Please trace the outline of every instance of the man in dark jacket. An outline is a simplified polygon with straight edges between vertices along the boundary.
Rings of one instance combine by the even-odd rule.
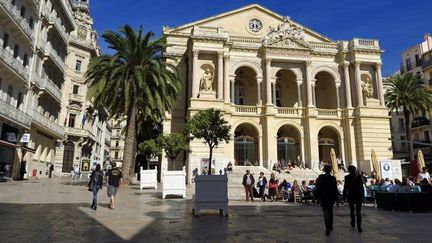
[[[255,180],[253,176],[250,172],[250,170],[246,170],[246,174],[243,177],[242,184],[245,188],[246,197],[246,201],[249,201],[249,196],[251,199],[251,201],[254,201],[253,192],[253,188],[252,188],[255,182]]]
[[[331,170],[331,165],[326,165],[323,170],[325,174],[320,175],[317,180],[316,191],[318,199],[319,198],[323,211],[326,229],[325,235],[326,233],[327,237],[333,229],[333,206],[336,201],[338,196],[338,192],[337,187],[336,178],[330,174]]]
[[[262,201],[265,201],[265,189],[267,184],[267,180],[266,177],[265,177],[263,172],[260,172],[260,176],[259,176],[257,185],[259,188],[259,196],[260,196]]]
[[[355,226],[355,217],[357,217],[357,226],[358,232],[362,232],[361,223],[361,207],[363,202],[364,196],[363,177],[356,171],[356,167],[351,164],[348,168],[349,175],[345,176],[345,181],[343,193],[343,200],[348,202],[350,209],[351,226],[354,228]],[[353,213],[355,209],[355,214]]]

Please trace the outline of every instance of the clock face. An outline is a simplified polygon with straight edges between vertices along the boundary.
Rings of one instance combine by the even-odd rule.
[[[78,31],[78,37],[81,39],[85,39],[87,35],[87,31],[86,27],[82,26],[79,26]]]
[[[252,32],[256,33],[262,30],[263,26],[261,21],[257,19],[251,19],[249,22],[249,28]]]

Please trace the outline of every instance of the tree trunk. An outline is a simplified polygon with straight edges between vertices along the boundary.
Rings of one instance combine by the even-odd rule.
[[[211,175],[211,171],[212,159],[213,146],[210,145],[209,148],[210,148],[209,152],[210,150],[209,155],[209,170],[208,175]]]
[[[132,100],[132,104],[128,111],[127,115],[126,132],[124,148],[124,154],[122,168],[124,181],[128,184],[130,184],[134,175],[135,166],[136,152],[136,102]]]
[[[404,109],[403,111],[405,120],[406,135],[408,142],[408,148],[409,158],[410,162],[414,160],[414,152],[412,135],[412,131],[411,114],[408,110]]]

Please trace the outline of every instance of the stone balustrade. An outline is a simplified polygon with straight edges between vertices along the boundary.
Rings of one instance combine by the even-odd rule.
[[[28,80],[29,78],[29,72],[27,68],[23,65],[23,63],[13,56],[13,54],[8,51],[9,50],[3,48],[1,44],[0,46],[0,59],[14,71],[25,80]]]
[[[67,43],[69,39],[69,35],[66,31],[65,27],[62,24],[59,18],[53,13],[45,6],[43,6],[41,10],[41,13],[44,18],[46,18],[50,25],[53,25],[65,43]]]
[[[337,117],[338,117],[338,110],[336,109],[317,109],[318,111],[318,116]]]
[[[338,44],[336,43],[331,43],[313,42],[309,42],[310,45],[314,51],[318,52],[335,53],[333,54],[338,53]]]
[[[34,31],[31,29],[29,24],[27,20],[21,16],[20,11],[16,6],[12,4],[12,1],[8,0],[0,0],[0,5],[9,13],[12,18],[19,26],[30,40],[34,41],[35,37],[34,36]]]
[[[32,80],[40,89],[45,90],[54,98],[59,101],[61,101],[61,98],[62,94],[60,88],[51,81],[47,79],[45,79],[39,76],[38,74],[34,73],[33,72]]]
[[[255,106],[250,106],[238,105],[234,105],[235,110],[233,110],[237,113],[246,113],[257,114],[258,112],[258,108]]]
[[[4,100],[0,99],[0,115],[6,118],[6,119],[11,120],[23,126],[23,127],[30,128],[32,119],[29,115],[13,106],[5,102]]]
[[[81,137],[86,137],[92,139],[94,141],[96,141],[96,139],[95,137],[89,130],[85,129],[69,127],[65,127],[65,132],[66,134]]]
[[[51,44],[49,43],[45,45],[45,51],[52,59],[58,66],[61,69],[62,73],[65,69],[65,63],[64,61],[53,48]]]
[[[78,94],[70,94],[69,99],[69,100],[82,103],[83,101],[83,96]]]
[[[349,46],[350,48],[359,49],[365,49],[380,50],[380,48],[378,40],[366,39],[355,38],[350,41]]]
[[[290,107],[277,107],[277,113],[281,115],[289,115],[298,116],[299,114],[298,108]]]
[[[33,121],[43,127],[55,134],[60,138],[63,138],[64,136],[64,131],[63,127],[62,127],[55,122],[56,121],[51,120],[38,112],[34,112],[33,115]]]
[[[70,41],[86,47],[90,49],[97,49],[97,47],[96,43],[90,40],[84,39],[86,40],[83,40],[75,36],[72,36],[72,34],[69,38]]]

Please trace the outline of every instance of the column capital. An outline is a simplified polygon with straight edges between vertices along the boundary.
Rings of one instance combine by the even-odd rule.
[[[219,57],[224,57],[224,52],[223,51],[219,51],[217,52],[218,56]]]
[[[335,82],[336,88],[340,88],[341,86],[341,82],[342,81],[338,80],[336,81]]]
[[[305,64],[307,67],[311,66],[312,62],[311,60],[307,60],[306,62],[305,60]]]
[[[356,60],[352,62],[355,66],[356,67],[360,67],[361,63],[360,61]]]
[[[341,64],[342,67],[344,68],[348,68],[350,64],[348,61],[343,61]]]
[[[375,62],[375,66],[377,69],[381,68],[382,64],[382,62],[377,62],[376,64]]]
[[[265,58],[265,62],[266,64],[270,64],[272,60],[272,58]]]
[[[197,57],[199,54],[199,50],[192,50],[192,53],[194,57]]]
[[[257,79],[257,83],[262,83],[262,79],[264,79],[260,77],[258,78]]]
[[[230,60],[230,56],[228,55],[224,55],[223,57],[225,61],[229,61]]]
[[[302,79],[298,79],[296,80],[297,86],[301,86],[303,82],[303,80]]]

